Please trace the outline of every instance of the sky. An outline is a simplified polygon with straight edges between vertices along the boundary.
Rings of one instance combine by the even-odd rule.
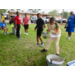
[[[45,11],[43,12],[47,13],[51,11],[54,10],[56,9],[53,9],[41,9],[40,13],[41,12]],[[74,11],[75,13],[75,9],[64,9],[64,11],[69,11],[67,12]],[[63,9],[57,9],[55,10],[58,10],[59,13],[61,13]],[[23,9],[21,10],[27,11],[29,9]]]
[[[41,9],[40,12],[48,13],[53,10],[57,10],[59,14],[60,13],[61,13],[63,9]],[[69,12],[73,11],[75,14],[75,9],[64,9],[64,11],[68,11]],[[22,9],[20,10],[28,11],[28,9]],[[9,8],[8,10],[10,10]],[[14,10],[15,10],[15,9],[14,8]]]

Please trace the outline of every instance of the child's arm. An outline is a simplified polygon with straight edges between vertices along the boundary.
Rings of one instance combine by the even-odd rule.
[[[50,32],[50,27],[48,22],[47,27],[48,27],[47,32]]]
[[[36,25],[35,30],[34,28],[35,32],[38,26]],[[37,20],[36,23],[37,25]]]

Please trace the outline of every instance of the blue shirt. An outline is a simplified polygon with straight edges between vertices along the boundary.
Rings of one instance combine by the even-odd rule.
[[[68,23],[67,27],[74,27],[75,25],[75,15],[71,16],[69,16],[68,19]]]
[[[2,22],[1,21],[0,25],[3,29],[7,24]]]

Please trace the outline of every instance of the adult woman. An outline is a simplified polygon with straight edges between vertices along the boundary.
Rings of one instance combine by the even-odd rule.
[[[67,25],[66,32],[68,32],[68,39],[70,39],[70,37],[72,34],[72,32],[74,32],[75,18],[75,16],[72,10],[70,13],[70,17],[69,15]]]

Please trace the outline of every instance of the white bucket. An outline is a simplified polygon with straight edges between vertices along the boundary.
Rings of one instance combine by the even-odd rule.
[[[47,55],[47,58],[46,56],[48,66],[62,66],[63,62],[64,64],[64,59],[63,59],[59,56],[52,54],[51,55]]]
[[[16,31],[15,27],[12,27],[12,32],[15,36],[16,35]],[[21,35],[21,31],[20,29],[20,33]]]

